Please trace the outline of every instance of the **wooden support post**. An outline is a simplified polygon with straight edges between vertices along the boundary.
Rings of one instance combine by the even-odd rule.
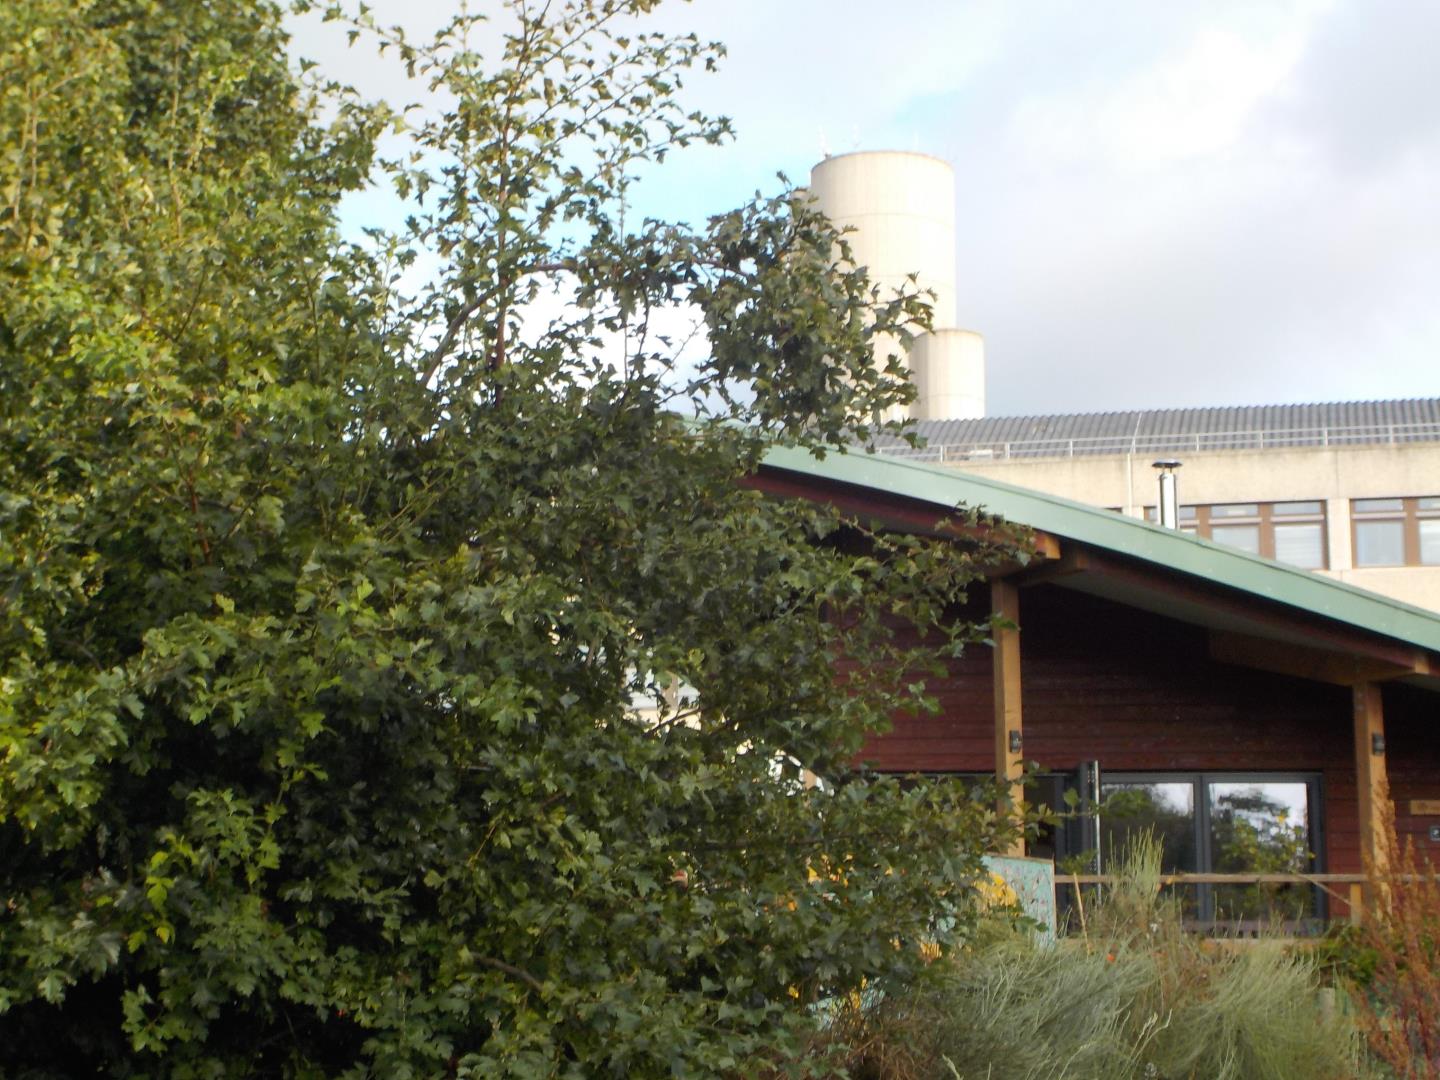
[[[1351,884],[1348,889],[1349,919],[1350,926],[1361,926],[1363,921],[1363,887],[1359,884]]]
[[[1354,728],[1354,744],[1361,853],[1368,873],[1383,875],[1387,869],[1388,847],[1381,831],[1389,817],[1384,811],[1383,802],[1388,796],[1383,708],[1380,683],[1362,682],[1353,686]],[[1366,902],[1373,903],[1376,898],[1369,895],[1367,889]]]
[[[1020,781],[1023,757],[1023,720],[1021,690],[1021,659],[1019,633],[1019,591],[1016,585],[1006,580],[992,579],[990,583],[992,615],[1015,625],[993,628],[993,683],[995,730],[995,768],[1000,782],[1009,784],[1011,801],[1016,808],[1023,802],[1024,789]],[[1006,854],[1024,855],[1024,840],[1018,840]]]

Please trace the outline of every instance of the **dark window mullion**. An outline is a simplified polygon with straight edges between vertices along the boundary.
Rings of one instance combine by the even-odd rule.
[[[1405,497],[1404,502],[1404,566],[1417,566],[1421,564],[1420,551],[1418,510],[1418,497]]]
[[[1214,866],[1211,839],[1208,773],[1195,774],[1193,781],[1194,786],[1193,803],[1196,808],[1195,825],[1197,832],[1196,850],[1197,873],[1213,872]],[[1203,884],[1196,886],[1198,920],[1203,923],[1212,922],[1214,918],[1214,904],[1213,887]]]
[[[1274,560],[1276,556],[1276,549],[1274,529],[1273,506],[1269,503],[1263,503],[1258,505],[1259,513],[1259,555]]]

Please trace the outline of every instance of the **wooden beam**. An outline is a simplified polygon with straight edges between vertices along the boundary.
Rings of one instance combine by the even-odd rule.
[[[1170,599],[1179,605],[1193,605],[1255,625],[1291,633],[1302,632],[1307,639],[1325,647],[1408,669],[1420,662],[1424,665],[1417,673],[1436,674],[1436,666],[1416,648],[1376,634],[1350,628],[1319,616],[1302,615],[1278,602],[1271,602],[1237,591],[1207,586],[1205,582],[1154,566],[1135,564],[1088,548],[1086,574],[1144,590],[1154,597]]]
[[[1281,884],[1303,885],[1352,884],[1363,883],[1365,875],[1341,873],[1214,873],[1177,872],[1159,874],[1160,884],[1223,884],[1228,885]],[[1120,875],[1109,873],[1070,873],[1056,872],[1055,879],[1057,884],[1115,884]]]
[[[1411,675],[1430,674],[1428,658],[1417,649],[1412,663],[1407,665],[1329,649],[1324,649],[1227,631],[1212,630],[1209,635],[1209,656],[1216,661],[1314,681],[1353,687],[1361,683],[1384,681]]]
[[[1010,802],[1017,809],[1023,801],[1024,791],[1021,781],[1023,754],[1023,718],[1021,688],[1021,659],[1019,629],[1019,589],[1008,580],[997,579],[990,582],[992,616],[1005,623],[992,628],[995,761],[996,774],[1001,783],[1009,785]],[[1006,854],[1024,855],[1024,840],[1018,840]]]
[[[1381,687],[1378,683],[1364,682],[1353,687],[1354,745],[1361,850],[1366,870],[1382,876],[1388,871],[1388,846],[1382,831],[1393,816],[1385,812],[1384,802],[1388,797],[1384,722]],[[1366,900],[1373,903],[1375,897],[1367,896]]]
[[[1030,534],[1035,556],[1042,559],[1053,560],[1061,557],[1062,551],[1059,539],[1053,535],[1037,529],[1031,529]]]
[[[1051,559],[1022,568],[1015,576],[1015,584],[1023,588],[1046,583],[1085,572],[1090,566],[1089,557],[1083,549],[1067,545],[1057,558]]]

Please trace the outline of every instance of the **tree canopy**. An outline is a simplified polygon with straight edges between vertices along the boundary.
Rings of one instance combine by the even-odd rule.
[[[694,228],[620,213],[636,167],[728,129],[679,105],[683,78],[715,62],[717,48],[644,29],[653,0],[513,4],[494,27],[468,14],[422,45],[354,13],[355,32],[393,52],[446,103],[428,112],[366,102],[291,66],[279,7],[247,0],[30,0],[0,7],[0,1036],[8,1075],[687,1076],[799,1068],[819,998],[912,972],[965,937],[979,854],[1003,825],[991,810],[947,789],[893,784],[852,768],[862,741],[899,709],[925,709],[924,675],[986,630],[953,617],[978,570],[1013,547],[878,534],[821,506],[766,499],[743,483],[771,443],[836,448],[909,394],[898,358],[875,365],[871,339],[924,325],[923,296],[880,296],[802,195],[782,190]],[[347,244],[336,229],[339,198],[369,182],[390,183],[414,205],[408,227]],[[652,326],[653,313],[678,304],[704,320],[707,355],[690,364]],[[542,321],[535,299],[557,282],[566,302]]]

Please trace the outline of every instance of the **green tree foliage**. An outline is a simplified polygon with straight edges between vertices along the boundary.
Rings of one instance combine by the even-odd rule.
[[[698,230],[649,220],[621,227],[626,177],[685,142],[723,138],[725,124],[681,111],[673,93],[715,50],[643,31],[650,0],[596,0],[512,10],[501,28],[465,16],[425,47],[357,21],[449,102],[441,112],[402,114],[298,77],[288,64],[278,9],[246,0],[26,0],[0,8],[0,1045],[14,1075],[712,1075],[799,1056],[819,997],[916,970],[924,940],[948,949],[970,926],[968,883],[1000,822],[964,797],[867,778],[807,788],[801,766],[834,779],[894,710],[925,708],[924,675],[984,631],[952,618],[979,566],[1016,550],[874,534],[824,507],[766,499],[743,483],[771,441],[824,449],[860,435],[907,392],[896,363],[871,365],[870,340],[924,319],[921,297],[875,295],[824,222],[794,193],[756,200]],[[336,201],[379,175],[416,205],[409,228],[356,247],[337,239]],[[707,359],[686,367],[650,326],[651,312],[679,303],[699,313],[711,341]],[[537,290],[558,281],[571,302],[544,325],[534,315]]]

